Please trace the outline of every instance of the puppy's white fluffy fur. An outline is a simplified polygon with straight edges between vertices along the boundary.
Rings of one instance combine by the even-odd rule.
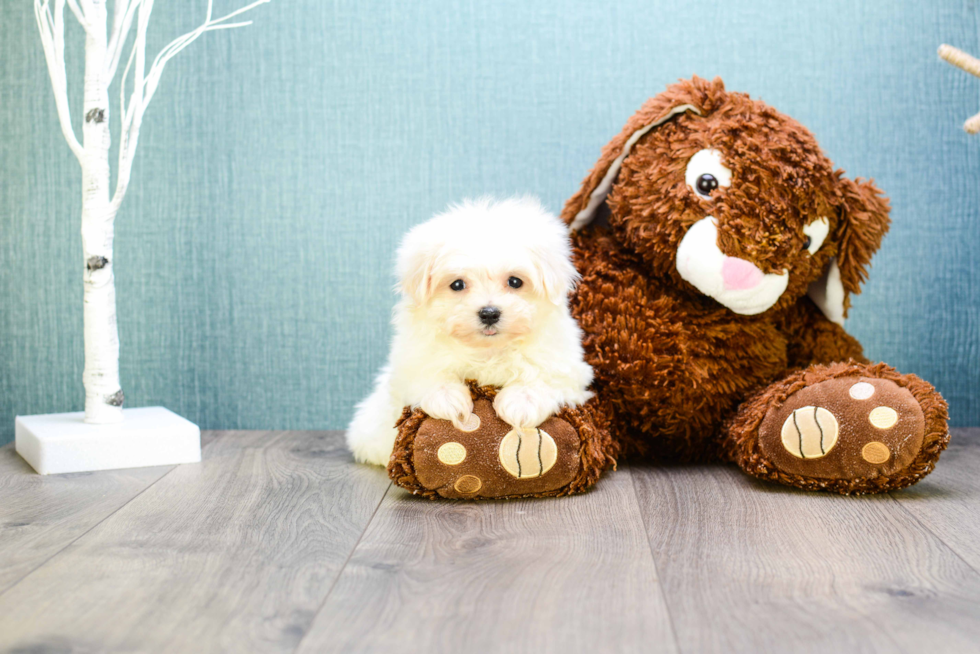
[[[574,406],[587,401],[593,372],[584,359],[579,326],[570,315],[567,298],[578,277],[571,260],[567,227],[532,198],[525,197],[496,202],[488,199],[464,202],[412,229],[405,236],[397,253],[398,301],[393,314],[394,333],[388,362],[378,375],[372,394],[359,405],[347,432],[347,442],[357,461],[386,466],[396,437],[395,424],[405,406],[421,407],[429,415],[463,424],[474,407],[464,380],[500,387],[493,406],[499,418],[518,429],[537,426],[564,405]],[[477,315],[487,306],[500,310],[499,321],[489,327]],[[450,288],[457,279],[463,281],[463,291]],[[515,289],[512,277],[522,281]]]

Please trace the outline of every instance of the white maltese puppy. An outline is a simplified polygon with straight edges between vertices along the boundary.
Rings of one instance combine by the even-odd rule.
[[[571,262],[567,227],[531,197],[496,202],[486,199],[465,202],[412,229],[405,235],[397,255],[397,288],[401,296],[393,315],[394,335],[388,362],[378,375],[372,394],[359,405],[347,432],[347,444],[358,461],[380,465],[388,464],[396,436],[395,425],[405,406],[421,407],[429,416],[452,421],[458,427],[466,424],[474,406],[465,379],[500,388],[493,405],[498,417],[515,428],[534,428],[565,405],[576,406],[588,400],[593,371],[584,360],[580,328],[570,314],[567,298],[579,276]]]

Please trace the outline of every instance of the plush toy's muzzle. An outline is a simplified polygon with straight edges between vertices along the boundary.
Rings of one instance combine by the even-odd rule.
[[[789,279],[789,273],[784,270],[781,274],[765,273],[753,263],[744,259],[724,255],[718,245],[718,235],[716,219],[710,216],[694,224],[681,241],[676,254],[676,268],[681,277],[699,290],[738,314],[751,315],[762,313],[774,305],[786,290]]]

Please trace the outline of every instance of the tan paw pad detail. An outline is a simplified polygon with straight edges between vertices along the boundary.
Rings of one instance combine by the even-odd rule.
[[[838,421],[831,412],[821,407],[807,406],[795,410],[787,418],[782,426],[781,437],[784,448],[793,456],[804,459],[813,459],[825,456],[837,444],[839,429]]]
[[[502,439],[499,449],[499,459],[502,467],[512,476],[519,479],[540,477],[550,470],[557,460],[558,453],[556,443],[551,436],[539,428],[534,429],[512,430]]]
[[[868,418],[870,423],[876,428],[884,430],[893,427],[898,420],[898,414],[893,408],[886,406],[879,406],[871,411]]]
[[[472,494],[477,492],[481,489],[483,484],[480,478],[472,475],[463,475],[455,482],[454,487],[457,492],[464,494]]]
[[[856,400],[865,400],[871,398],[875,392],[875,388],[872,384],[865,382],[858,382],[850,387],[849,392],[850,397]]]
[[[461,443],[455,442],[447,442],[440,446],[437,451],[437,457],[442,464],[449,465],[457,465],[465,460],[467,452],[465,448]]]
[[[469,417],[459,428],[462,432],[471,432],[475,431],[480,428],[481,424],[479,416],[472,412]]]
[[[862,449],[861,454],[862,458],[869,463],[877,465],[884,463],[890,459],[891,453],[888,447],[883,443],[875,441],[866,444]]]

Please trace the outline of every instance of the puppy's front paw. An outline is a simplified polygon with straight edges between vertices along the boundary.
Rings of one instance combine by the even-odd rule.
[[[559,409],[557,403],[546,394],[538,390],[525,386],[508,386],[497,393],[493,405],[495,411],[502,420],[517,429],[537,427]]]
[[[440,419],[452,421],[457,430],[468,421],[473,409],[473,402],[468,388],[461,383],[438,386],[424,396],[419,406],[427,415]]]

